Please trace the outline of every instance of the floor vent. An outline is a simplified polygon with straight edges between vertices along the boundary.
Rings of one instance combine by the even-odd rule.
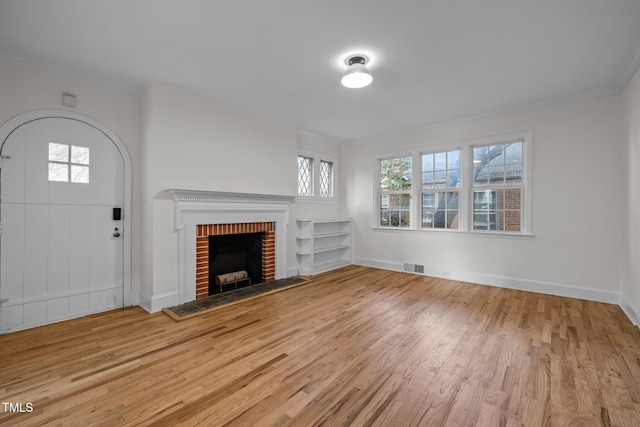
[[[404,263],[404,272],[420,274],[424,274],[424,265],[413,264],[409,263]]]

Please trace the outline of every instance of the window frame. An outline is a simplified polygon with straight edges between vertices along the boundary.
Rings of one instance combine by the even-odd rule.
[[[48,172],[48,177],[47,182],[52,183],[82,184],[86,185],[91,183],[90,175],[91,173],[91,151],[90,147],[63,142],[49,141],[48,148],[47,162]],[[64,167],[66,170],[66,180],[61,180],[51,179],[51,165],[56,165]],[[66,159],[64,160],[51,158],[51,145],[66,146]],[[86,163],[75,162],[73,154],[74,148],[82,149],[87,151],[87,159]],[[86,169],[86,180],[76,180],[73,173],[74,167],[80,167]]]
[[[313,183],[314,179],[314,166],[315,162],[313,158],[309,156],[298,154],[297,159],[297,197],[313,197],[314,193],[314,187]],[[309,168],[308,173],[309,171],[309,182],[308,186],[309,194],[301,194],[300,191],[301,184],[300,173],[301,168],[300,167],[301,158],[306,159],[308,162]]]
[[[525,156],[525,143],[523,139],[510,139],[512,140],[497,143],[493,142],[482,144],[475,144],[471,146],[472,152],[471,157],[475,159],[474,151],[478,148],[485,148],[490,149],[501,145],[505,146],[500,156],[504,156],[506,161],[507,144],[520,141],[522,144],[522,158],[520,180],[509,182],[507,179],[507,166],[510,166],[505,162],[499,165],[502,169],[501,174],[504,178],[502,182],[492,182],[489,178],[491,173],[490,170],[497,166],[491,166],[492,159],[489,160],[487,175],[487,183],[477,182],[472,178],[470,193],[471,193],[471,221],[470,228],[475,232],[486,232],[491,231],[505,233],[521,233],[523,228],[524,220],[524,214],[523,203],[526,161]],[[491,229],[491,225],[494,221],[487,219],[487,229],[475,229],[476,221],[475,196],[476,192],[490,192],[492,195],[490,203],[496,207],[491,208],[487,208],[485,214],[490,217],[492,210],[495,217],[495,229]],[[503,198],[507,199],[509,197],[508,192],[518,189],[520,193],[520,199],[518,203],[520,206],[518,223],[521,230],[500,230],[501,224],[507,225],[510,216],[508,212],[515,212],[506,208],[501,208]],[[474,165],[472,169],[475,169],[475,162]],[[504,215],[504,219],[500,218]]]
[[[334,183],[334,162],[329,160],[324,159],[320,159],[318,163],[319,163],[319,184],[318,188],[319,192],[318,197],[325,199],[329,199],[334,197],[334,190],[335,192]],[[323,172],[325,169],[324,164],[329,165],[326,170],[328,170],[329,174],[327,182],[328,186],[328,195],[324,196],[324,187],[323,182],[325,181],[323,178]]]
[[[307,196],[297,194],[298,182],[296,181],[296,202],[328,202],[335,203],[338,199],[338,172],[339,170],[338,159],[330,155],[314,151],[298,148],[297,153],[296,162],[298,157],[302,156],[311,159],[311,195]],[[331,169],[331,182],[332,196],[322,196],[321,175],[321,162],[328,162],[332,164]],[[296,170],[296,180],[299,178]]]
[[[431,230],[460,230],[460,219],[463,218],[461,212],[461,208],[464,204],[462,202],[462,187],[466,171],[464,171],[462,149],[456,146],[441,150],[431,150],[420,152],[420,178],[419,207],[419,220],[415,227],[420,229]],[[450,193],[453,192],[458,193],[458,228],[442,227],[424,227],[424,204],[423,202],[425,194],[431,194],[438,198],[438,193]],[[434,156],[434,167],[430,171],[434,173],[434,184],[435,182],[435,172],[445,172],[445,186],[441,187],[435,186],[431,188],[425,188],[422,180],[425,172],[423,168],[424,156]],[[458,170],[459,170],[458,187],[450,187],[448,184],[448,171],[457,169],[448,167],[448,155],[453,152],[458,152],[459,160]],[[435,158],[437,154],[445,154],[445,169],[436,169]],[[449,210],[447,205],[444,210],[445,220]],[[438,209],[434,211],[437,213]]]
[[[390,153],[385,153],[375,156],[374,173],[374,193],[372,223],[372,229],[416,231],[430,233],[446,233],[522,237],[533,236],[532,223],[533,205],[532,207],[533,161],[532,156],[533,134],[531,130],[522,131],[433,146],[422,147],[415,149]],[[521,188],[520,231],[478,230],[473,229],[473,196],[478,187],[474,187],[473,178],[473,148],[480,146],[506,144],[515,141],[522,141],[522,175],[521,182],[518,188]],[[454,151],[460,149],[460,173],[458,225],[458,229],[446,228],[422,228],[422,155]],[[410,227],[380,226],[381,160],[411,156],[412,160],[412,184],[410,204]],[[497,190],[514,187],[508,184],[500,186],[485,186],[485,190]],[[448,188],[434,190],[440,192],[447,192]]]
[[[415,220],[414,215],[415,215],[412,202],[416,178],[414,173],[413,175],[413,166],[415,163],[415,158],[410,154],[402,154],[395,156],[388,156],[377,159],[377,178],[376,183],[377,187],[376,200],[375,204],[376,208],[376,218],[375,223],[377,227],[388,229],[410,229]],[[403,158],[411,158],[411,176],[410,189],[406,190],[383,190],[381,184],[382,178],[381,163],[384,161],[398,159],[402,159]],[[380,225],[382,221],[381,215],[382,205],[381,200],[383,195],[392,196],[398,196],[409,195],[409,225],[406,227],[400,226],[384,226]],[[401,207],[398,211],[399,217],[402,211]]]

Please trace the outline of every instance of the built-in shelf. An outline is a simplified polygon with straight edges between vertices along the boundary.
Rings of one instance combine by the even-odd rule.
[[[351,218],[323,218],[321,219],[297,219],[297,257],[299,265],[299,274],[303,276],[321,273],[352,264],[351,231],[352,227]]]

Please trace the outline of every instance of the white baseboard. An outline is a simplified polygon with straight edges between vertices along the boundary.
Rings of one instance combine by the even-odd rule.
[[[128,301],[126,299],[125,302],[125,306],[134,306],[139,305],[140,301],[140,295],[138,291],[130,293]]]
[[[149,297],[141,293],[139,295],[140,300],[139,305],[141,307],[145,310],[150,313],[154,313],[159,311],[166,307],[174,306],[179,304],[179,295],[177,290],[174,291]]]
[[[635,325],[640,327],[640,308],[635,305],[626,294],[622,293],[621,296],[619,305],[623,311],[627,316]]]
[[[627,297],[616,291],[598,289],[558,283],[479,273],[456,271],[449,271],[445,272],[441,269],[437,269],[425,266],[424,275],[427,276],[498,287],[573,298],[619,305],[623,311],[633,324],[638,326],[640,319],[640,311]],[[404,267],[403,263],[376,260],[361,258],[354,258],[353,263],[357,265],[402,272]]]
[[[361,258],[353,258],[352,263],[355,265],[363,266],[388,270],[402,272],[403,270],[403,263],[399,263],[381,260],[377,260]]]

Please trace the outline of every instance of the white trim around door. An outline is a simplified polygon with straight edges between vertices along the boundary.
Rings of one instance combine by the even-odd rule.
[[[125,145],[119,137],[106,126],[92,118],[80,113],[63,110],[48,109],[33,111],[21,114],[5,122],[0,128],[0,152],[5,142],[15,130],[32,121],[48,118],[60,118],[76,120],[92,127],[105,135],[114,145],[121,154],[124,165],[124,194],[122,218],[125,232],[122,236],[124,240],[123,269],[123,306],[129,306],[137,304],[138,297],[137,292],[133,292],[131,284],[131,256],[132,238],[131,234],[132,216],[132,164],[130,155]]]

